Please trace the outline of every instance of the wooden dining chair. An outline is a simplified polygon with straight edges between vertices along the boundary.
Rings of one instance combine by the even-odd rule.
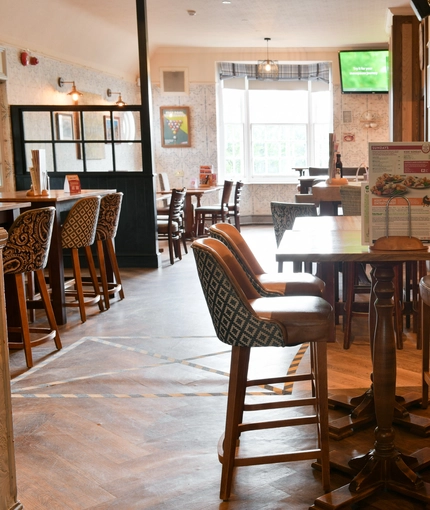
[[[216,239],[208,238],[194,241],[192,247],[203,292],[214,327],[219,340],[232,346],[231,355],[225,431],[218,444],[218,456],[222,466],[220,498],[226,500],[230,498],[234,467],[317,459],[321,468],[323,489],[327,492],[330,487],[327,375],[327,342],[332,339],[332,308],[323,298],[314,296],[276,297],[261,297],[251,283],[235,257],[225,245]],[[281,375],[277,378],[271,369],[269,376],[251,380],[247,379],[251,350],[256,347],[292,347],[308,342],[311,350],[309,371],[295,375]],[[260,436],[264,430],[291,426],[308,428],[309,424],[315,426],[316,446],[311,448],[297,440],[285,433],[285,441],[288,445],[288,452],[252,455],[240,451],[247,445],[247,440],[242,437],[248,431],[258,431]],[[297,396],[282,398],[274,384],[292,383],[307,380],[310,388]],[[248,388],[253,386],[264,386],[268,392],[276,393],[264,401],[250,403],[246,397]],[[257,410],[260,417],[264,411],[285,409],[285,416],[267,421],[258,418],[248,420],[249,413]],[[292,407],[300,408],[300,414],[291,415],[287,410]]]
[[[167,240],[169,249],[170,262],[173,266],[175,257],[182,261],[181,245],[181,241],[187,254],[187,249],[185,237],[184,217],[183,213],[186,193],[186,189],[184,188],[180,190],[173,189],[172,192],[168,215],[157,216],[157,222],[158,240]]]
[[[425,275],[420,279],[419,290],[421,305],[421,320],[422,322],[420,330],[421,341],[420,342],[422,346],[422,400],[421,405],[423,409],[427,409],[429,400],[430,372],[430,275]]]
[[[91,246],[94,243],[101,200],[99,196],[82,198],[76,202],[70,210],[62,226],[61,235],[63,249],[70,249],[72,260],[73,278],[65,281],[66,307],[78,307],[79,309],[82,322],[86,322],[86,311],[84,307],[98,304],[99,310],[103,311],[104,309],[98,282]],[[87,261],[92,286],[92,290],[84,292],[84,281],[82,277],[81,267],[79,257],[79,250],[84,250]]]
[[[205,228],[205,223],[208,216],[210,218],[213,224],[219,221],[225,222],[228,216],[229,210],[228,206],[233,186],[233,181],[229,180],[225,180],[224,182],[221,200],[220,204],[195,207],[195,226],[194,231],[198,237],[206,235]]]
[[[234,197],[234,202],[228,205],[228,221],[234,220],[234,224],[237,230],[240,232],[240,203],[242,194],[243,186],[244,186],[241,181],[237,181],[235,186]]]
[[[20,214],[8,230],[8,239],[3,252],[3,261],[5,278],[13,277],[17,295],[20,321],[20,326],[12,325],[7,326],[9,333],[19,333],[22,341],[9,340],[9,348],[14,349],[24,349],[27,367],[33,367],[32,347],[53,339],[58,350],[62,348],[60,336],[47,287],[44,272],[47,263],[55,214],[55,208],[51,207],[32,209]],[[26,295],[24,279],[26,273],[29,277],[35,275],[41,299],[49,324],[49,328],[37,326],[29,326],[27,306],[31,306]]]

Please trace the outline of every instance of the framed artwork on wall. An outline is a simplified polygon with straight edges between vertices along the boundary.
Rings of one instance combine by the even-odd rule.
[[[74,140],[74,131],[73,127],[74,121],[72,113],[68,114],[62,113],[56,113],[56,117],[57,139],[60,140]]]
[[[160,110],[161,138],[161,145],[165,148],[172,148],[191,147],[190,124],[190,111],[189,107],[177,106],[162,106]]]
[[[120,118],[116,116],[113,117],[113,127],[111,124],[111,117],[109,116],[104,116],[104,125],[105,139],[108,141],[112,140],[112,130],[113,132],[113,136],[115,141],[119,141],[121,139],[120,122]]]

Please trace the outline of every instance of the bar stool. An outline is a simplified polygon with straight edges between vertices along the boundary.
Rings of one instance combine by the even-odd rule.
[[[124,293],[113,241],[116,236],[118,227],[123,195],[122,191],[102,196],[100,204],[100,208],[96,230],[96,245],[99,264],[100,274],[104,298],[104,302],[106,309],[110,309],[109,295],[119,293],[120,299],[124,299]],[[104,246],[115,277],[115,282],[108,282],[105,259]]]
[[[21,327],[13,326],[8,327],[8,332],[21,333],[22,342],[9,341],[9,347],[13,349],[24,349],[28,369],[33,366],[32,347],[48,341],[54,339],[56,348],[60,350],[62,346],[58,328],[53,311],[43,271],[47,263],[55,212],[53,207],[28,210],[21,214],[13,223],[8,232],[8,239],[3,252],[4,270],[5,275],[13,275],[17,293]],[[27,311],[28,304],[25,291],[24,276],[25,272],[29,275],[35,274],[44,309],[49,323],[49,328],[29,326]],[[31,334],[37,334],[36,338],[31,339]]]
[[[421,302],[421,325],[422,361],[422,408],[427,409],[429,397],[430,373],[430,275],[425,275],[420,280],[419,287],[419,291]]]
[[[61,233],[62,237],[62,245],[63,249],[70,249],[72,257],[73,279],[65,282],[66,297],[73,297],[72,301],[66,299],[65,306],[70,307],[79,307],[82,322],[86,322],[86,314],[85,307],[98,303],[100,311],[104,310],[101,298],[94,261],[91,250],[91,246],[94,242],[100,206],[100,196],[82,198],[77,201],[70,210],[63,224]],[[85,252],[93,288],[91,292],[84,292],[83,287],[83,282],[79,258],[79,249],[84,248]]]
[[[222,467],[220,498],[227,501],[230,497],[234,467],[303,460],[317,459],[321,468],[323,489],[328,493],[330,486],[327,376],[327,341],[333,340],[333,316],[332,307],[320,297],[311,296],[279,297],[262,298],[257,292],[233,255],[226,246],[216,239],[207,238],[194,241],[192,246],[203,291],[216,333],[220,341],[232,346],[225,432],[218,445],[218,454]],[[298,444],[287,453],[256,456],[240,456],[236,454],[237,442],[241,434],[250,431],[292,426],[315,425],[317,443],[314,449]],[[295,346],[309,341],[311,365],[308,373],[248,380],[248,370],[251,348],[258,347],[286,347]],[[309,381],[309,396],[292,397],[275,402],[273,395],[269,401],[251,404],[245,402],[246,388],[253,386],[263,386],[296,381]],[[304,413],[278,420],[244,422],[244,412],[291,408],[300,406]],[[306,416],[306,407],[313,408]]]
[[[226,223],[219,223],[211,226],[209,230],[211,237],[217,239],[225,244],[238,261],[254,287],[260,295],[266,297],[280,295],[305,295],[322,296],[325,288],[325,283],[319,278],[309,273],[266,273],[261,266],[241,234],[233,225]]]

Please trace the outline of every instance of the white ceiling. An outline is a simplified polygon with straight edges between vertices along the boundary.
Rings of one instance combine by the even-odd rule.
[[[387,30],[390,8],[404,8],[395,13],[414,15],[408,0],[231,0],[231,4],[223,4],[221,0],[146,0],[148,16],[148,34],[150,51],[154,53],[158,48],[179,46],[192,47],[266,48],[265,37],[270,37],[269,49],[282,48],[314,48],[379,46],[388,43],[389,35]],[[1,0],[0,11],[0,42],[28,49],[35,55],[43,55],[82,65],[128,79],[135,79],[138,74],[136,0]],[[196,10],[196,16],[189,16],[188,10]]]

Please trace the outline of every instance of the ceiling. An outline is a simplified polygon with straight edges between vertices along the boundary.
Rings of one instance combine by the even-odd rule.
[[[160,48],[181,46],[190,47],[266,48],[265,37],[272,38],[268,49],[283,48],[319,48],[342,47],[350,48],[387,45],[389,39],[388,26],[390,8],[402,8],[395,13],[414,15],[408,0],[231,0],[231,4],[223,4],[222,0],[146,0],[148,17],[148,32],[149,48],[151,53]],[[0,33],[0,42],[27,49],[36,56],[47,56],[82,65],[128,79],[134,80],[138,74],[137,28],[136,17],[136,0],[1,0]],[[188,10],[196,11],[196,16],[189,16]]]

